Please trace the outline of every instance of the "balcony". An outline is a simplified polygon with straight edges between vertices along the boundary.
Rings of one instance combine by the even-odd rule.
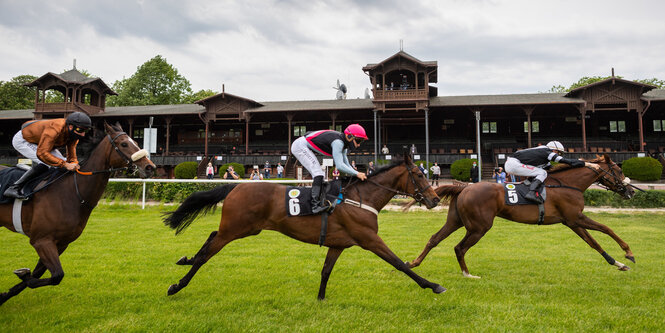
[[[399,101],[409,101],[428,100],[428,89],[407,89],[403,90],[374,90],[374,102]]]

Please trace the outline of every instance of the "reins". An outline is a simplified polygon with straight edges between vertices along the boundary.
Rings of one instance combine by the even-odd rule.
[[[432,186],[428,182],[428,184],[424,189],[420,189],[416,182],[415,177],[410,169],[405,165],[409,176],[409,178],[414,186],[414,193],[412,194],[394,189],[386,186],[377,182],[370,178],[366,178],[367,182],[372,184],[378,187],[393,193],[396,195],[402,195],[410,197],[420,203],[424,200],[424,192]],[[362,204],[362,198],[359,189],[355,187],[357,193],[360,199],[360,204]],[[354,184],[357,182],[354,178],[347,186]]]

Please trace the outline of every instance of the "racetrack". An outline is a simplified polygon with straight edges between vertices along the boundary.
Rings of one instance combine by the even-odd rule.
[[[196,253],[210,232],[217,229],[220,211],[196,221],[184,234],[177,236],[161,224],[160,213],[175,207],[151,206],[144,211],[135,206],[99,204],[80,239],[73,243],[61,258],[66,276],[59,286],[27,290],[0,307],[0,321],[3,331],[293,331],[339,332],[348,331],[466,331],[658,331],[665,327],[665,292],[663,286],[665,279],[665,213],[640,211],[588,214],[593,218],[608,225],[630,245],[637,258],[636,265],[623,259],[620,248],[608,237],[597,232],[591,232],[609,254],[633,268],[625,273],[616,270],[565,226],[530,226],[497,219],[493,228],[466,256],[471,274],[483,276],[480,280],[462,278],[452,248],[464,234],[459,230],[438,246],[415,272],[450,289],[445,293],[437,295],[421,289],[411,280],[372,254],[356,247],[346,250],[338,261],[328,283],[327,300],[321,303],[315,299],[326,248],[300,243],[280,234],[269,231],[231,243],[201,269],[189,286],[173,296],[166,296],[167,287],[186,274],[187,268],[173,264],[181,256]],[[380,235],[397,255],[407,262],[416,257],[432,234],[442,226],[446,212],[384,212],[380,214]],[[34,266],[37,258],[26,238],[3,229],[0,233],[0,291],[4,292],[19,280],[10,272],[17,268]]]

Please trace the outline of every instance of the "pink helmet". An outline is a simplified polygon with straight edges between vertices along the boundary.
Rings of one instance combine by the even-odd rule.
[[[351,135],[355,137],[360,138],[367,140],[368,140],[365,130],[361,125],[357,124],[351,124],[344,130],[344,134]]]

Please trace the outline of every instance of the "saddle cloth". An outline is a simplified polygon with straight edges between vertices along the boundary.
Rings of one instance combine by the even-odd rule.
[[[31,197],[35,193],[47,187],[53,179],[65,172],[64,169],[56,168],[49,168],[49,170],[24,184],[23,192],[27,197]],[[27,170],[22,167],[11,167],[0,170],[0,204],[12,203],[15,199],[4,196],[4,191],[23,175]],[[44,180],[48,180],[46,186],[38,188],[36,187]]]
[[[508,205],[533,205],[538,204],[524,197],[529,191],[530,181],[526,181],[522,183],[508,183],[504,184],[505,196],[505,203]],[[546,188],[543,186],[541,193],[543,200],[546,200]]]
[[[300,187],[288,186],[286,189],[285,201],[286,209],[288,213],[288,216],[301,216],[312,215],[311,204],[311,187]],[[328,183],[324,183],[322,190],[326,193],[326,199],[332,203],[333,210],[341,198],[341,181],[337,180],[334,180]]]

